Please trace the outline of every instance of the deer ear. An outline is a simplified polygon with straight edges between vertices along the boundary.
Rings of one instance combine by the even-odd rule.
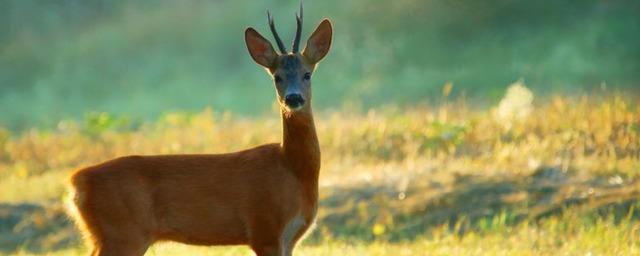
[[[260,65],[266,68],[270,68],[274,65],[277,55],[272,46],[270,42],[259,34],[256,30],[250,27],[245,30],[245,41],[249,52],[254,61]]]
[[[328,19],[324,19],[317,27],[307,41],[305,48],[302,53],[311,63],[315,64],[325,57],[329,50],[331,45],[332,39],[332,27],[331,23]]]

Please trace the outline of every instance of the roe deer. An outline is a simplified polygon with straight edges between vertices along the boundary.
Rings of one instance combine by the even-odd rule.
[[[281,53],[276,52],[269,41],[252,28],[247,28],[245,32],[246,45],[253,60],[265,68],[274,80],[282,120],[283,132],[282,143],[268,144],[233,153],[221,154],[134,156],[122,157],[76,171],[70,178],[72,197],[72,213],[92,249],[92,255],[143,255],[155,241],[173,241],[195,245],[248,245],[258,255],[291,255],[296,243],[315,220],[318,197],[318,181],[320,166],[320,151],[311,108],[311,77],[317,64],[329,51],[332,39],[332,25],[328,19],[323,20],[308,39],[306,46],[302,51],[298,50],[302,27],[302,8],[301,4],[292,52],[287,52],[276,31],[272,16],[268,13],[269,25]]]

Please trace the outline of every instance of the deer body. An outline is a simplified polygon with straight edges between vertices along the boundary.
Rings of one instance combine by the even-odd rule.
[[[158,241],[167,240],[196,245],[234,245],[247,244],[259,255],[291,255],[296,243],[313,222],[317,208],[318,194],[318,178],[320,167],[320,151],[311,109],[310,74],[329,49],[332,33],[329,21],[325,19],[312,35],[302,53],[297,52],[297,46],[294,42],[294,52],[288,53],[281,47],[282,54],[277,54],[269,42],[250,27],[244,34],[251,57],[274,77],[283,126],[283,143],[268,144],[238,152],[225,154],[134,156],[122,157],[76,171],[70,178],[73,195],[73,215],[93,248],[92,255],[143,255],[149,246]],[[280,47],[281,42],[275,31],[273,20],[268,18]],[[298,42],[302,19],[298,18]]]

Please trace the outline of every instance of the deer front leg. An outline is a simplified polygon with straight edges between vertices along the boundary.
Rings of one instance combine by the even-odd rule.
[[[283,256],[283,252],[281,247],[278,243],[273,245],[263,245],[253,248],[252,248],[256,255],[259,256]]]
[[[256,235],[252,237],[250,244],[251,249],[254,251],[257,256],[283,256],[283,247],[281,241],[277,235],[268,234],[265,232],[263,233],[264,230],[260,230],[261,233]]]
[[[101,242],[101,244],[94,249],[91,255],[94,256],[140,256],[144,255],[149,245],[145,243],[138,243],[131,241],[124,241],[117,239],[119,240],[110,240]]]
[[[283,252],[285,256],[291,256],[293,249],[297,242],[304,233],[306,229],[305,225],[305,221],[302,215],[300,213],[286,223],[280,239],[284,252]]]
[[[273,216],[264,216],[255,216],[249,224],[250,230],[250,234],[249,238],[250,242],[250,246],[257,256],[283,256],[284,248],[282,241],[283,227],[282,221],[276,220],[279,218],[273,218]]]

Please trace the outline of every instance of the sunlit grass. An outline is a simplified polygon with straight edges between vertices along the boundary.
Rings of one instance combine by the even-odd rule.
[[[629,255],[638,253],[640,175],[640,108],[634,100],[619,96],[597,98],[581,97],[571,98],[558,96],[539,102],[506,106],[479,110],[468,107],[465,101],[449,101],[440,107],[416,106],[408,108],[386,107],[362,113],[318,112],[316,120],[323,156],[320,186],[320,204],[317,227],[296,251],[302,255],[456,255],[551,255],[560,251],[568,255],[605,254]],[[246,118],[208,110],[197,113],[167,113],[154,122],[134,123],[126,119],[105,113],[86,114],[86,120],[62,120],[54,130],[34,129],[12,134],[3,129],[0,133],[0,240],[0,253],[67,255],[83,255],[77,233],[64,213],[63,206],[66,176],[76,168],[100,162],[120,155],[135,154],[222,153],[280,140],[281,127],[277,114],[258,118]],[[172,244],[159,244],[149,250],[148,255],[246,255],[251,253],[244,247],[195,247]],[[499,113],[520,113],[510,117]]]
[[[319,244],[304,244],[298,247],[295,251],[297,255],[318,256],[349,255],[366,255],[377,256],[396,255],[400,256],[421,255],[556,255],[560,253],[564,255],[635,255],[640,253],[640,225],[635,221],[627,220],[621,223],[615,223],[609,219],[604,219],[592,225],[587,225],[570,216],[545,220],[538,225],[520,225],[513,227],[500,227],[491,231],[481,232],[471,232],[464,235],[458,235],[451,233],[447,227],[443,226],[436,229],[427,237],[419,237],[412,241],[391,243],[384,241],[360,242],[335,241],[329,240]],[[173,255],[206,255],[211,256],[254,255],[247,247],[207,247],[189,246],[171,243],[156,244],[148,250],[146,255],[168,256]],[[45,253],[44,255],[60,256],[85,255],[87,250],[79,247]],[[42,255],[19,250],[15,255]]]

